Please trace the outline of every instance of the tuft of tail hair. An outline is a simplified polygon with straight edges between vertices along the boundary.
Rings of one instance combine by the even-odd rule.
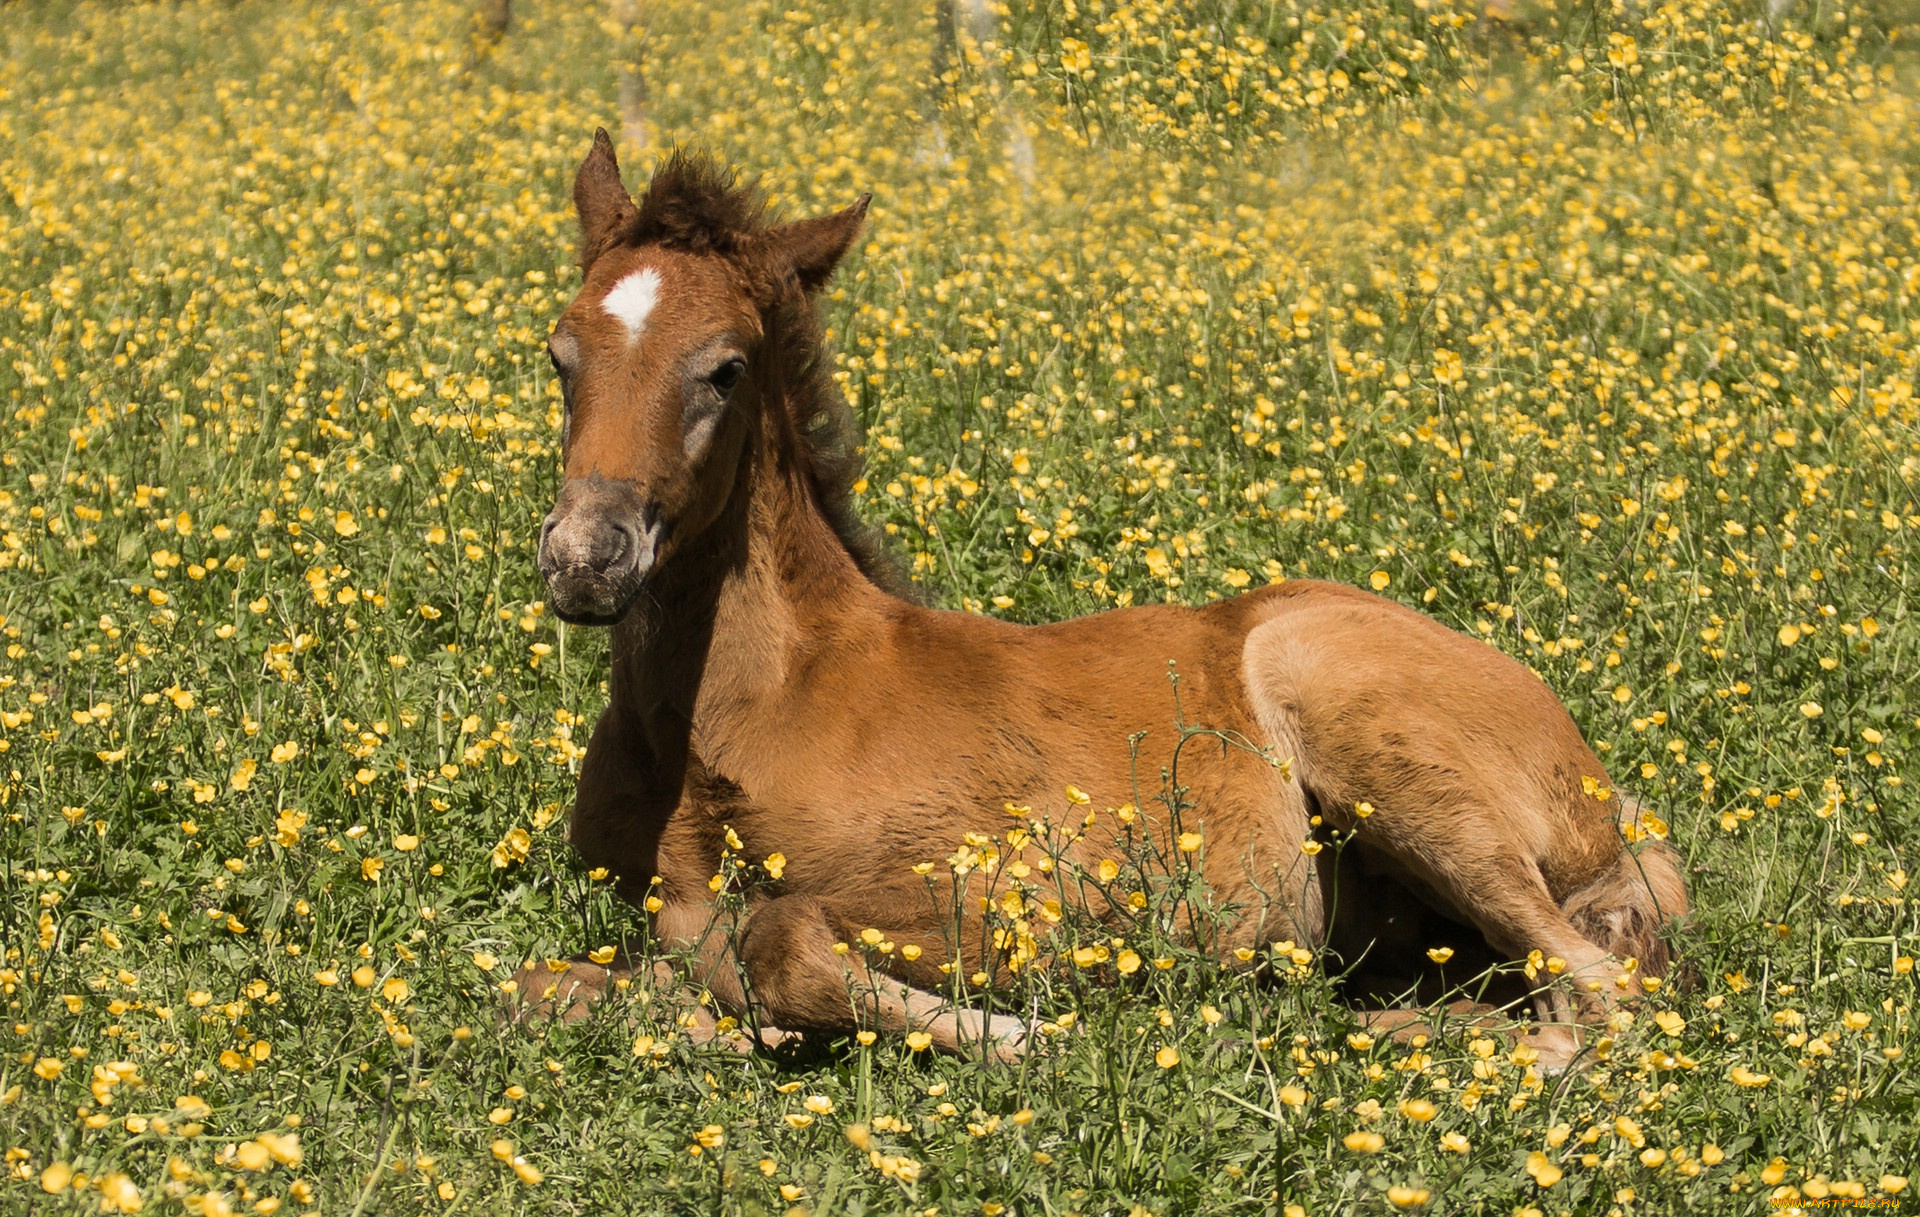
[[[1570,921],[1589,939],[1619,959],[1637,958],[1642,975],[1668,979],[1677,989],[1690,987],[1691,976],[1679,959],[1672,939],[1678,923],[1690,909],[1678,854],[1666,840],[1647,831],[1644,807],[1633,796],[1619,795],[1619,821],[1624,834],[1617,867],[1569,898],[1563,908]]]

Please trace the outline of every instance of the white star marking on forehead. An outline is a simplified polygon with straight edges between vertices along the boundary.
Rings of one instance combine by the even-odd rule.
[[[601,306],[606,313],[618,320],[625,326],[630,344],[638,340],[648,317],[656,304],[661,280],[658,272],[651,267],[626,275],[604,296]]]

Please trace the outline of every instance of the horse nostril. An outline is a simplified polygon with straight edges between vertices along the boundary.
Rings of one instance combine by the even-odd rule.
[[[559,521],[557,512],[549,514],[543,521],[539,537],[539,545],[544,546],[558,525]]]
[[[637,537],[633,528],[625,523],[616,521],[611,526],[613,546],[607,564],[609,568],[617,566],[627,560],[637,549]]]

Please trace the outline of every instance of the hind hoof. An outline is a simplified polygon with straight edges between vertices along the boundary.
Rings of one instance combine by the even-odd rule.
[[[1534,1065],[1543,1075],[1553,1076],[1565,1072],[1586,1050],[1579,1028],[1563,1023],[1537,1025],[1519,1038],[1522,1045],[1532,1049],[1537,1055]]]

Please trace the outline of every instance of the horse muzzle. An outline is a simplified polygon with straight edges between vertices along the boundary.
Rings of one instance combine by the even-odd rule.
[[[613,625],[623,618],[656,564],[665,529],[658,512],[647,507],[633,487],[595,477],[567,481],[553,510],[543,523],[537,563],[547,585],[550,605],[562,620],[579,625]]]

